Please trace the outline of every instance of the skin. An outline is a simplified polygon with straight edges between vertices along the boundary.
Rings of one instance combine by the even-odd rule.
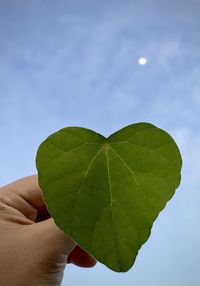
[[[96,264],[96,260],[82,249],[69,237],[60,230],[55,224],[53,220],[49,215],[44,202],[41,191],[38,184],[37,176],[30,176],[19,180],[0,188],[0,227],[1,231],[0,240],[0,285],[9,286],[42,286],[46,285],[51,286],[56,286],[61,285],[64,270],[67,263],[72,263],[78,266],[85,267],[91,267]]]

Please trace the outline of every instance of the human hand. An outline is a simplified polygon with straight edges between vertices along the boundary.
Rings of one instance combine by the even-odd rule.
[[[1,231],[0,240],[0,285],[5,286],[42,286],[46,285],[51,286],[57,286],[62,284],[63,272],[67,262],[70,262],[83,267],[90,267],[96,265],[96,260],[83,250],[69,237],[60,230],[55,224],[53,220],[49,215],[44,202],[41,191],[38,184],[37,176],[29,176],[0,188],[0,227]]]

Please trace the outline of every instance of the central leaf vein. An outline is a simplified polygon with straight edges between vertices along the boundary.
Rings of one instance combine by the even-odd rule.
[[[116,227],[113,213],[112,206],[113,201],[112,196],[111,184],[110,179],[110,172],[108,156],[107,146],[107,144],[105,149],[106,151],[107,173],[108,175],[108,182],[110,197],[110,202],[111,200],[110,206],[111,212],[111,216],[113,227],[114,233],[114,237],[116,250],[118,262],[120,271],[121,271],[122,268],[121,263],[119,256],[119,247],[118,243]]]

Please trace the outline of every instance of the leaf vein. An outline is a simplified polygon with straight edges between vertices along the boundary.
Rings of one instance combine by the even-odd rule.
[[[160,153],[159,154],[158,149],[162,147],[167,145],[171,145],[172,143],[173,142],[169,142],[165,144],[161,145],[157,148],[148,148],[144,146],[140,145],[127,141],[122,141],[118,142],[112,142],[108,144],[125,144],[123,143],[135,146],[139,148],[141,148],[151,152],[154,153],[158,154],[160,156],[166,160],[169,161],[167,157],[166,157]]]
[[[117,234],[116,227],[114,219],[114,217],[112,209],[112,202],[113,204],[112,194],[110,178],[110,172],[108,156],[107,145],[106,148],[106,158],[107,166],[108,182],[110,197],[110,199],[111,203],[110,201],[111,216],[114,232],[115,244],[116,250],[118,261],[120,272],[122,268],[122,267],[119,255],[119,248]]]
[[[120,155],[114,148],[110,146],[110,147],[117,155],[121,160],[132,175],[132,177],[133,177],[138,188],[138,189],[142,195],[145,200],[146,196],[142,190],[138,182],[137,181],[134,171],[132,170],[131,169]]]
[[[67,153],[77,149],[84,145],[99,145],[101,146],[105,144],[91,143],[83,143],[73,148],[69,149],[65,151],[66,150],[62,149],[54,144],[52,143],[54,142],[50,142],[50,144],[54,145],[55,148],[61,151],[62,151],[62,153],[58,155],[51,159],[50,160],[47,164],[42,167],[47,167],[53,162],[54,162],[62,156]]]
[[[82,181],[78,190],[76,193],[76,195],[74,205],[72,211],[71,227],[69,228],[72,228],[74,221],[75,211],[77,206],[78,200],[78,198],[82,189],[83,186],[86,178],[91,167],[93,163],[104,147],[105,145],[104,143],[103,145],[98,151],[92,159],[89,164]]]

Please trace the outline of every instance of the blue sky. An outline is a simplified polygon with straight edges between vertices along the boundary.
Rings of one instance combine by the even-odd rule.
[[[21,0],[0,0],[0,87],[1,169],[0,184],[3,185],[13,180],[36,172],[35,157],[38,146],[47,136],[65,126],[80,126],[90,128],[107,136],[127,124],[143,121],[150,122],[166,130],[173,136],[180,148],[183,158],[182,183],[176,194],[156,221],[150,238],[140,251],[134,267],[127,274],[116,274],[99,263],[94,269],[80,269],[70,265],[66,270],[63,285],[104,285],[170,286],[200,286],[199,266],[200,262],[200,230],[199,226],[200,212],[200,181],[200,162],[199,158],[200,134],[199,118],[200,114],[200,38],[199,34],[200,18],[200,0],[146,0],[130,1],[126,0],[104,1],[88,0],[83,1]],[[138,59],[143,56],[147,58],[147,64],[142,66],[138,64]]]

